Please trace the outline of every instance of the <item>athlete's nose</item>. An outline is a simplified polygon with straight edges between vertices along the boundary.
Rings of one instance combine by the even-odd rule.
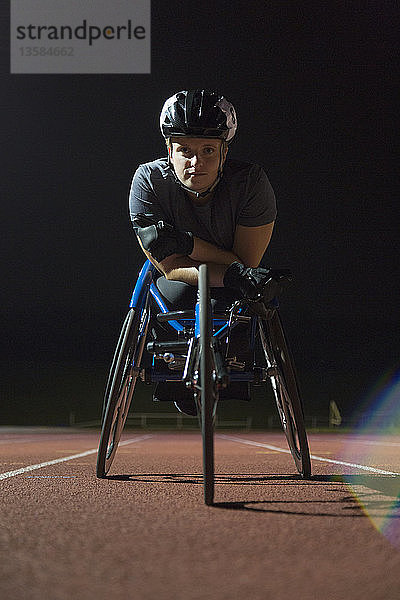
[[[194,154],[191,159],[190,161],[192,166],[195,166],[201,163],[201,159],[199,155],[195,154]]]

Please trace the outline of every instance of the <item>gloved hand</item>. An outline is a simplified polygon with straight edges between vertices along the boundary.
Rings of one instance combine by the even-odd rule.
[[[191,255],[194,246],[193,233],[185,231],[180,231],[168,224],[159,220],[156,224],[145,226],[147,227],[136,227],[136,232],[145,250],[149,251],[154,258],[159,262],[172,254],[177,253],[184,255]]]
[[[281,280],[290,278],[290,271],[286,270],[277,271],[272,269],[267,269],[260,267],[254,268],[248,267],[238,262],[234,262],[228,268],[225,273],[223,281],[225,287],[231,288],[238,291],[245,297],[249,299],[253,299],[260,293],[265,291],[267,282],[271,282],[271,288],[270,293],[263,295],[269,297],[263,298],[269,300],[281,291],[280,286],[276,284]]]

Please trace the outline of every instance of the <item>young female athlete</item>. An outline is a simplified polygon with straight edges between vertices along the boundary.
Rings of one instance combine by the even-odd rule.
[[[207,263],[209,268],[211,293],[217,304],[226,304],[241,296],[254,297],[270,278],[270,270],[258,267],[270,241],[276,216],[276,204],[273,190],[263,169],[258,165],[228,158],[228,149],[237,129],[236,110],[226,98],[212,90],[179,91],[166,101],[160,114],[160,126],[167,145],[168,156],[139,166],[133,178],[130,193],[130,213],[139,242],[144,253],[161,273],[156,284],[171,309],[193,308],[196,299],[198,270],[200,263]],[[159,225],[149,225],[137,215],[145,215],[157,221]]]

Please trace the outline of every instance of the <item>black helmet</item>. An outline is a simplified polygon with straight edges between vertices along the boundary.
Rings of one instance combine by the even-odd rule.
[[[235,134],[237,126],[236,112],[232,104],[221,95],[213,91],[199,90],[192,91],[180,91],[165,102],[160,115],[160,127],[164,137],[180,136],[212,138],[218,138],[230,142]]]

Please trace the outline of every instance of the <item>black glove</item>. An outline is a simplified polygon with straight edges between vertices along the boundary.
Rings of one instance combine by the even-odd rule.
[[[159,262],[172,254],[177,253],[184,255],[191,255],[194,245],[193,234],[190,232],[177,230],[170,225],[160,220],[158,223],[144,227],[136,227],[136,232],[145,250],[149,251],[154,258]]]
[[[286,280],[290,280],[290,271],[286,270],[281,271],[259,267],[255,268],[247,267],[238,262],[234,262],[228,268],[225,273],[223,281],[225,287],[231,288],[240,292],[245,297],[249,299],[253,299],[263,292],[263,299],[269,301],[281,291],[280,281]],[[270,289],[266,290],[268,281],[270,284]]]

